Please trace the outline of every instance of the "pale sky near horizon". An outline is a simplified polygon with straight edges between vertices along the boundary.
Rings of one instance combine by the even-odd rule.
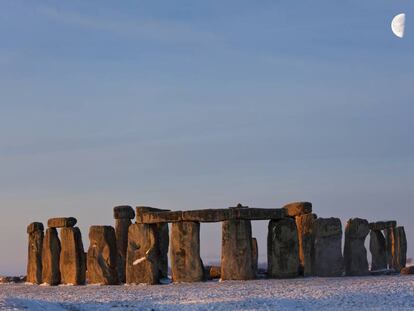
[[[27,245],[26,225],[33,221],[46,222],[49,217],[66,215],[77,217],[87,249],[88,226],[95,224],[113,224],[112,207],[119,204],[146,205],[174,210],[229,207],[239,202],[254,207],[280,207],[289,201],[310,200],[319,217],[340,217],[344,223],[349,217],[361,217],[370,220],[395,219],[406,228],[410,256],[414,256],[414,228],[411,223],[413,217],[414,187],[413,98],[414,2],[401,0],[329,1],[139,1],[34,1],[6,0],[0,3],[0,275],[25,273]],[[202,224],[202,256],[205,261],[220,259],[220,224]],[[407,13],[406,37],[401,40],[392,35],[390,25],[393,15]],[[254,223],[253,234],[258,237],[261,260],[265,260],[267,222]]]

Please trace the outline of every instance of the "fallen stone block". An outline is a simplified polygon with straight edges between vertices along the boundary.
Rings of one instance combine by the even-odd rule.
[[[414,274],[414,266],[410,266],[408,267],[403,267],[400,272],[401,274],[405,275]]]
[[[48,220],[48,227],[51,228],[56,228],[73,227],[75,226],[77,222],[76,218],[72,217],[60,217],[58,218],[52,218]]]

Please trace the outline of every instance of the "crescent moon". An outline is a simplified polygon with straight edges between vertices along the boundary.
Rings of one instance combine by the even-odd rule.
[[[393,32],[397,37],[402,38],[404,37],[405,27],[405,17],[406,17],[405,13],[401,13],[401,14],[396,15],[393,19],[391,23],[391,28]]]

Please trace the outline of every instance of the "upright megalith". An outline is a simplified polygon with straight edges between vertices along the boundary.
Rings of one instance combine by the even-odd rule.
[[[365,240],[370,230],[368,221],[364,219],[357,218],[353,218],[348,220],[345,230],[344,260],[345,266],[345,274],[348,276],[353,276],[368,275],[368,267],[367,252],[365,246]]]
[[[158,225],[157,223],[158,238],[158,242],[159,250],[160,254],[159,267],[160,278],[168,278],[168,260],[169,238],[169,230],[168,223],[159,223]]]
[[[385,238],[383,234],[380,230],[371,230],[370,233],[370,245],[369,243],[370,251],[372,256],[371,271],[373,271],[387,269],[387,261],[386,242]]]
[[[42,252],[42,282],[49,285],[57,285],[61,283],[60,263],[59,265],[60,259],[61,245],[56,228],[47,228],[45,234],[43,241]]]
[[[222,243],[221,266],[221,280],[245,280],[252,279],[256,276],[253,270],[252,257],[252,233],[250,220],[245,220],[238,219],[234,220],[222,221]]]
[[[314,248],[313,271],[315,276],[326,277],[342,276],[343,274],[344,266],[341,243],[342,245],[342,226],[339,218],[317,218],[314,223]]]
[[[399,226],[393,229],[393,231],[394,241],[392,249],[392,267],[397,271],[399,271],[406,266],[407,244],[406,236],[405,231],[403,226]]]
[[[60,268],[61,274],[61,280],[62,284],[81,285],[85,284],[86,270],[86,264],[85,255],[80,229],[77,227],[63,227],[60,232],[61,238]]]
[[[303,214],[295,217],[298,235],[299,257],[300,265],[300,269],[301,273],[305,276],[313,276],[313,271],[314,245],[314,223],[317,218],[315,214]]]
[[[27,232],[29,236],[28,241],[28,251],[27,274],[27,282],[35,284],[42,284],[42,250],[44,234],[44,228],[42,223],[38,222],[34,222],[29,224],[27,228]]]
[[[203,280],[204,273],[204,269],[202,261],[200,257],[200,223],[196,222],[177,222],[172,224],[171,229],[170,251],[172,278],[173,282],[197,282]]]
[[[129,284],[138,284],[142,283],[151,284],[155,284],[159,283],[160,276],[159,269],[160,255],[158,241],[157,224],[140,224],[136,223],[129,226],[128,237],[128,244],[126,262],[126,282]]]
[[[115,222],[115,226],[116,244],[118,257],[117,260],[117,264],[118,278],[120,282],[125,283],[126,256],[128,243],[128,231],[129,227],[132,223],[131,221],[135,216],[135,212],[131,206],[124,205],[122,206],[117,206],[113,208]]]
[[[298,276],[299,272],[299,260],[298,237],[296,224],[294,219],[289,218],[285,218],[280,220],[270,220],[268,227],[268,236],[267,240],[268,254],[268,276],[272,278],[289,278]]]
[[[115,229],[111,226],[91,226],[89,232],[90,245],[87,254],[87,275],[88,283],[93,284],[100,284],[111,285],[118,284],[117,262],[118,256],[116,242]]]
[[[258,271],[258,245],[257,240],[256,238],[252,238],[252,262],[254,274],[256,275]]]

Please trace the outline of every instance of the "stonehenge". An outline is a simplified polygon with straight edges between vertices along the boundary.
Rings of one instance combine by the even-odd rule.
[[[52,285],[67,284],[77,285],[90,284],[115,285],[124,283],[131,284],[154,284],[165,283],[162,279],[171,278],[172,282],[198,282],[216,278],[223,280],[249,280],[265,276],[266,270],[258,268],[258,240],[252,236],[251,220],[268,220],[267,250],[267,278],[292,278],[302,276],[335,277],[390,273],[411,274],[414,269],[406,268],[407,244],[405,229],[394,220],[370,222],[359,218],[349,218],[344,231],[344,244],[342,249],[342,224],[339,218],[318,218],[312,211],[312,204],[308,202],[294,202],[279,208],[253,208],[241,205],[224,209],[208,209],[184,211],[174,211],[138,205],[135,211],[131,206],[123,205],[113,207],[114,225],[94,225],[89,228],[89,247],[85,254],[80,229],[76,227],[77,221],[74,217],[49,218],[45,232],[42,222],[33,222],[27,226],[28,242],[27,283]],[[221,265],[204,266],[200,253],[200,230],[202,223],[221,222],[222,233],[221,254]],[[368,264],[367,251],[364,242],[369,233],[369,250],[372,256],[371,268]],[[170,261],[170,277],[168,260]]]

